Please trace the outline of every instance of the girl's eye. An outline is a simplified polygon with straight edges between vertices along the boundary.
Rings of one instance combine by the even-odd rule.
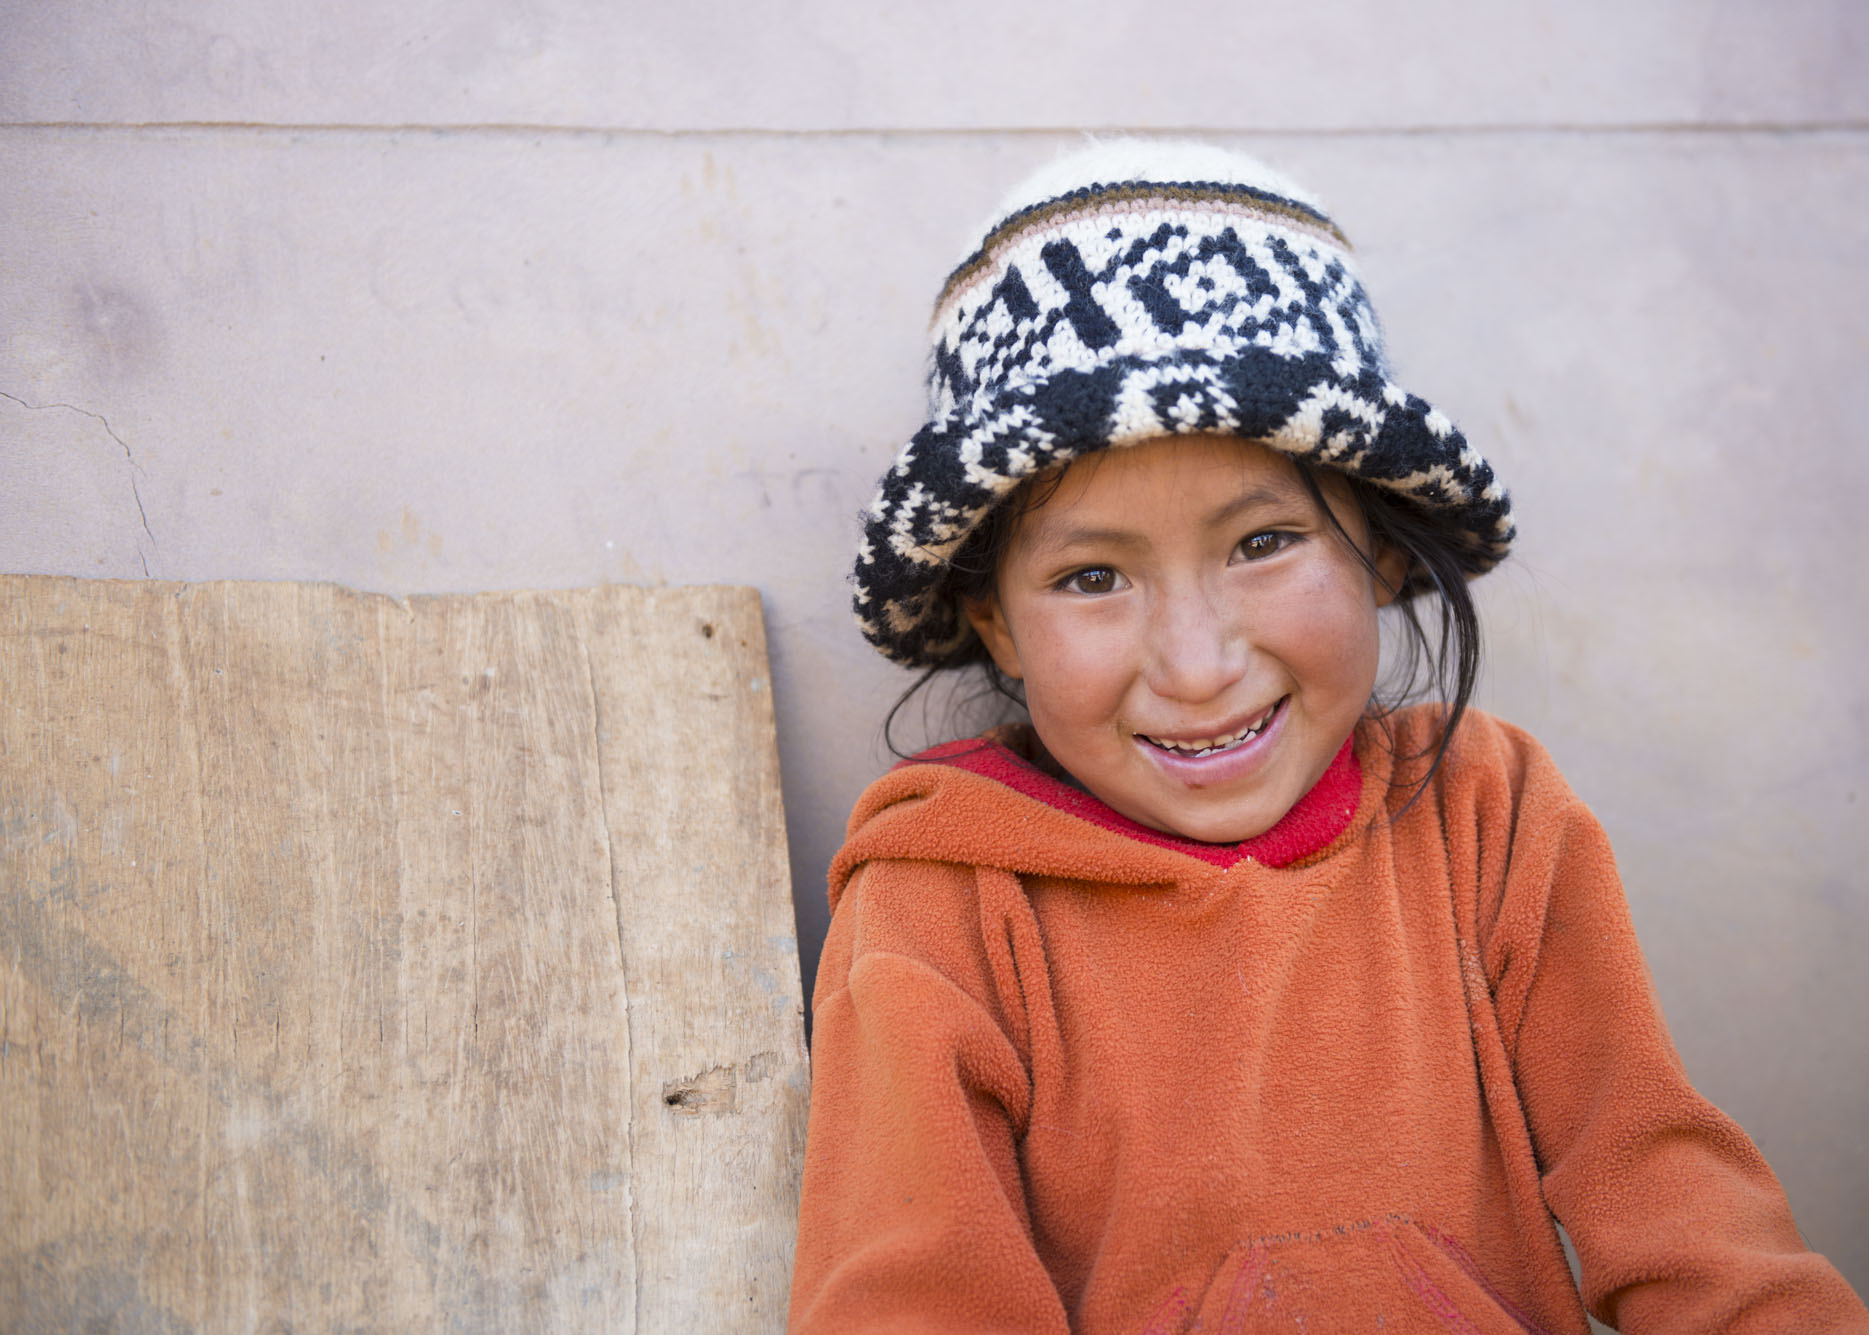
[[[1113,569],[1106,567],[1094,567],[1076,572],[1065,579],[1060,587],[1071,592],[1094,595],[1114,592],[1123,587],[1122,577]]]
[[[1292,541],[1293,534],[1273,530],[1253,533],[1241,541],[1237,549],[1243,558],[1248,561],[1260,560],[1273,555],[1285,548]]]

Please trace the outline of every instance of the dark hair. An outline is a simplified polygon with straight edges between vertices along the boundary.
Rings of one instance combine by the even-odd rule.
[[[981,519],[949,562],[947,574],[939,595],[961,604],[982,602],[993,593],[1000,559],[1009,544],[1021,517],[1047,500],[1062,482],[1064,468],[1055,468],[1020,484]],[[895,741],[894,728],[902,710],[944,673],[956,686],[969,682],[974,689],[950,698],[950,714],[996,704],[998,717],[978,720],[980,727],[1007,720],[1007,703],[1022,712],[1026,704],[1021,683],[1002,672],[978,635],[970,635],[938,661],[923,669],[891,706],[883,723],[883,738],[890,752],[901,759],[911,758]],[[968,668],[978,668],[977,673],[964,673]]]
[[[1406,558],[1401,582],[1390,605],[1405,627],[1405,650],[1371,698],[1370,713],[1381,723],[1399,707],[1421,696],[1443,701],[1443,717],[1433,745],[1409,759],[1432,756],[1401,810],[1414,803],[1440,768],[1477,684],[1483,640],[1466,573],[1466,546],[1452,527],[1438,521],[1432,512],[1358,477],[1329,471],[1307,461],[1293,460],[1299,479],[1332,527],[1379,583],[1389,587],[1372,553],[1393,550]],[[1022,484],[983,518],[950,561],[943,595],[964,602],[981,602],[993,592],[998,565],[1023,515],[1044,503],[1058,487],[1064,470],[1059,467]],[[903,709],[939,677],[950,672],[957,687],[971,681],[973,689],[950,699],[950,713],[997,702],[1003,722],[1007,703],[1024,710],[1022,685],[1001,672],[978,636],[971,636],[937,663],[924,669],[892,706],[884,721],[883,737],[893,755],[909,758],[896,742],[893,730]],[[1344,483],[1369,535],[1368,551],[1352,539],[1324,494],[1326,477]]]
[[[1409,758],[1432,757],[1397,816],[1414,804],[1441,767],[1476,687],[1482,654],[1482,634],[1468,581],[1465,542],[1429,511],[1359,477],[1332,473],[1345,483],[1369,534],[1368,550],[1352,540],[1323,494],[1324,470],[1306,461],[1295,461],[1301,481],[1332,527],[1379,583],[1389,588],[1371,553],[1386,551],[1400,552],[1405,558],[1400,585],[1389,589],[1398,595],[1389,604],[1406,628],[1406,647],[1401,660],[1390,667],[1390,682],[1372,695],[1371,713],[1383,726],[1385,739],[1393,741],[1385,722],[1390,714],[1413,699],[1428,695],[1443,702],[1443,716],[1431,747]],[[1424,611],[1433,618],[1433,633],[1423,621]],[[1433,612],[1421,606],[1432,598]]]

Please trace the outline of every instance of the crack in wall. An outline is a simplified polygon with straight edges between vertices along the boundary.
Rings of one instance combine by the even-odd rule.
[[[143,530],[153,548],[159,546],[150,526],[137,481],[137,474],[143,470],[136,461],[129,445],[112,427],[102,414],[65,402],[35,404],[6,391],[0,391],[0,397],[31,411],[67,410],[96,421],[113,442],[121,448],[129,466],[129,478],[132,494]],[[151,575],[147,556],[139,542],[137,546],[139,559],[146,579]]]

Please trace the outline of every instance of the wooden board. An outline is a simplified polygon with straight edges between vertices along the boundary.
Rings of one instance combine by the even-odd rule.
[[[114,582],[7,575],[0,591],[0,1330],[778,1330],[785,1310],[807,1095],[802,1018],[763,631],[752,589],[594,590],[395,599],[325,585]]]

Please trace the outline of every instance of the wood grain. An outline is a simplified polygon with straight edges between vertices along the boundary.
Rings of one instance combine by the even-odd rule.
[[[0,1325],[0,1329],[242,1330],[773,1330],[783,1319],[808,1090],[763,630],[755,591],[606,589],[394,599],[323,585],[134,583],[0,576]]]

